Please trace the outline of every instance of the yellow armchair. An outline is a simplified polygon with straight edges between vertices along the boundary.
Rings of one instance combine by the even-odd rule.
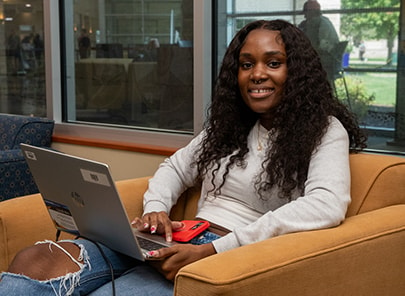
[[[175,295],[323,295],[404,295],[405,283],[405,159],[400,157],[366,154],[351,155],[352,201],[347,213],[347,218],[340,226],[327,229],[287,234],[209,257],[184,267],[179,271],[175,281]],[[17,251],[39,240],[52,239],[56,234],[39,194],[37,194],[0,202],[0,270],[5,270]],[[148,177],[117,182],[117,186],[130,217],[142,215],[142,198],[147,186]],[[185,192],[171,213],[172,219],[191,219],[195,214],[199,192],[199,188],[192,188]]]

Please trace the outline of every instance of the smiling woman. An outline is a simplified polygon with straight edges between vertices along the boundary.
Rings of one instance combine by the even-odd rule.
[[[255,112],[260,114],[260,123],[269,130],[272,125],[272,114],[281,101],[284,88],[284,83],[287,78],[287,59],[284,47],[279,32],[261,29],[250,32],[247,37],[245,43],[240,52],[238,78],[239,88],[244,102]]]
[[[188,144],[164,161],[149,182],[144,197],[143,215],[134,219],[133,225],[140,231],[163,235],[171,242],[173,231],[179,228],[179,221],[171,221],[169,213],[183,191],[199,184],[201,192],[195,219],[208,222],[222,233],[208,229],[203,232],[199,240],[148,251],[146,259],[154,259],[147,264],[138,262],[107,248],[103,251],[117,277],[116,286],[119,295],[134,295],[132,288],[140,289],[138,295],[173,295],[173,279],[183,266],[212,255],[288,233],[336,226],[344,220],[350,198],[349,153],[351,149],[360,150],[364,144],[364,138],[352,114],[334,97],[318,55],[301,31],[291,24],[281,20],[251,22],[238,32],[228,47],[213,94],[208,120],[205,129]],[[52,296],[55,289],[87,293],[99,287],[93,295],[104,295],[111,292],[110,278],[102,277],[109,269],[94,245],[85,240],[63,242],[63,249],[74,258],[82,254],[89,253],[89,258],[72,266],[72,259],[62,252],[50,253],[48,246],[35,245],[20,252],[0,281],[0,293],[10,294],[11,289],[29,290],[42,289]],[[72,272],[76,276],[70,285],[66,285]],[[28,274],[31,280],[20,277],[21,273]],[[47,270],[48,265],[55,266],[54,270]],[[39,280],[53,278],[51,282]]]
[[[247,136],[259,118],[261,125],[264,112],[271,110],[266,116],[264,122],[274,141],[270,148],[271,164],[266,162],[266,169],[269,179],[260,185],[264,192],[277,184],[285,189],[281,195],[289,196],[293,188],[301,187],[306,179],[310,157],[330,124],[330,116],[336,116],[349,133],[350,148],[364,148],[365,138],[357,125],[354,115],[349,112],[346,107],[335,98],[317,53],[303,33],[297,28],[282,20],[268,22],[264,21],[256,21],[247,25],[236,34],[225,54],[211,108],[211,119],[203,152],[210,161],[220,157],[227,151],[232,152],[235,146],[241,149],[231,159],[232,164],[242,163],[248,147],[237,142],[242,135]],[[216,151],[210,141],[215,141],[214,135],[225,142],[220,145],[222,151]],[[249,90],[259,88],[263,89],[253,93]],[[263,92],[264,89],[272,89],[270,93]],[[284,176],[284,180],[278,180],[279,176]],[[227,112],[223,110],[237,110],[232,112]]]

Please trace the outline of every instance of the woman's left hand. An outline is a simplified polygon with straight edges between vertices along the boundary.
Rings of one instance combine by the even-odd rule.
[[[150,252],[150,256],[152,260],[148,262],[154,267],[161,273],[169,280],[174,280],[175,277],[180,268],[186,265],[217,253],[214,248],[212,242],[208,244],[201,245],[183,244],[178,244],[168,248],[165,248]]]

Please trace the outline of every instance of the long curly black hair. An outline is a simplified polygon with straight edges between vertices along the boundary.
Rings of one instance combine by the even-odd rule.
[[[366,146],[366,138],[362,131],[359,127],[355,115],[333,95],[333,91],[318,55],[303,32],[293,25],[283,20],[276,20],[268,21],[260,20],[248,24],[237,33],[226,51],[214,89],[207,121],[205,125],[206,135],[197,154],[196,164],[201,177],[211,171],[213,180],[219,169],[221,159],[232,154],[222,177],[222,183],[216,186],[213,182],[215,194],[219,193],[232,166],[244,166],[244,158],[248,151],[247,139],[249,133],[259,118],[259,114],[255,113],[244,103],[239,90],[238,82],[239,54],[249,32],[256,29],[266,29],[279,32],[285,47],[288,73],[284,88],[283,98],[275,113],[272,129],[276,131],[275,137],[263,166],[265,180],[257,181],[259,196],[265,199],[265,192],[276,185],[280,187],[280,198],[291,198],[291,192],[297,188],[302,191],[307,176],[311,155],[319,144],[329,125],[329,116],[334,116],[343,124],[349,135],[351,151],[360,151]]]

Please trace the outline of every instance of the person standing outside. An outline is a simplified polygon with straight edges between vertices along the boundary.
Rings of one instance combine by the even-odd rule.
[[[359,58],[361,61],[365,61],[366,60],[364,56],[365,52],[366,52],[366,48],[365,44],[363,40],[362,39],[359,45]]]

